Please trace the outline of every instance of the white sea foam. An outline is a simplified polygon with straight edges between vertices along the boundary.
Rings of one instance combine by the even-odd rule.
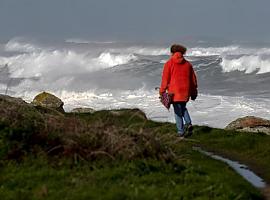
[[[242,49],[238,46],[225,46],[223,47],[206,47],[208,48],[201,47],[197,47],[191,48],[187,50],[187,56],[207,56],[220,55],[224,55],[222,54],[228,55],[238,53],[236,54],[242,53],[243,49]]]
[[[125,48],[121,47],[113,48],[114,44],[112,41],[108,42],[99,42],[102,43],[107,43],[112,45],[111,47],[100,52],[97,58],[95,58],[88,55],[86,50],[83,54],[70,49],[64,50],[57,49],[55,50],[46,49],[42,48],[35,44],[26,42],[19,38],[14,38],[5,45],[5,51],[18,51],[23,53],[15,58],[0,58],[0,64],[4,64],[8,63],[13,66],[20,63],[20,66],[15,67],[13,76],[40,76],[44,71],[54,69],[57,73],[57,68],[67,69],[72,71],[71,67],[74,67],[80,70],[84,68],[88,71],[92,71],[124,64],[138,59],[137,55],[152,56],[169,55],[169,48],[145,46],[133,46]],[[259,74],[270,72],[270,48],[245,48],[235,45],[230,46],[218,47],[195,47],[188,49],[187,54],[190,60],[199,58],[203,56],[219,56],[222,60],[221,65],[223,72],[240,71],[247,73],[255,72]],[[66,42],[87,43],[91,44],[91,41],[76,39],[71,39]],[[159,62],[163,64],[166,61],[162,58]]]
[[[217,55],[221,56],[236,55],[270,55],[270,48],[253,48],[243,47],[232,45],[233,46],[214,47],[197,47],[191,48],[187,50],[187,56],[212,56]]]
[[[27,79],[23,81],[18,85],[10,87],[8,91],[9,95],[21,97],[30,102],[36,94],[45,90],[55,94],[65,102],[65,109],[68,111],[75,107],[92,107],[97,110],[104,109],[129,108],[133,108],[137,107],[146,112],[148,117],[155,120],[174,122],[173,109],[169,112],[160,104],[157,92],[148,90],[144,88],[133,90],[121,90],[118,88],[108,90],[98,88],[99,83],[104,80],[92,80],[94,84],[84,87],[87,83],[87,74],[102,69],[110,68],[114,66],[126,64],[134,61],[134,66],[137,64],[136,61],[141,58],[154,59],[164,64],[166,57],[163,55],[169,55],[169,49],[161,47],[148,47],[138,46],[126,47],[111,45],[108,47],[92,48],[90,44],[81,48],[77,44],[75,48],[70,47],[60,49],[55,47],[51,48],[44,48],[36,44],[29,43],[18,40],[11,40],[5,46],[5,50],[9,52],[0,56],[0,65],[8,64],[12,78],[31,78],[36,77],[39,81],[33,81],[33,79]],[[242,97],[216,96],[210,95],[200,95],[196,101],[188,103],[188,107],[190,111],[194,124],[204,124],[216,127],[223,127],[236,118],[248,115],[253,115],[268,118],[270,118],[269,99],[249,99]],[[266,48],[244,48],[237,46],[227,46],[229,47],[211,48],[192,48],[187,52],[187,56],[203,68],[208,65],[218,63],[216,59],[222,59],[221,66],[224,73],[237,70],[249,73],[253,72],[262,73],[270,72],[269,68],[270,58],[270,49]],[[205,61],[200,63],[201,56],[212,56],[217,55],[211,59],[203,58]],[[6,84],[1,84],[0,89],[4,94],[6,88]],[[136,77],[135,81],[146,81],[141,77]],[[72,89],[74,84],[76,84],[77,92]],[[10,53],[10,51],[16,51],[16,54]],[[114,82],[113,77],[109,80]],[[77,78],[82,76],[84,79]]]
[[[117,66],[115,65],[120,65],[128,63],[128,62],[136,60],[138,58],[135,55],[131,54],[113,54],[109,52],[104,52],[103,54],[102,52],[98,58],[98,61],[101,63],[105,64],[110,67]]]
[[[92,41],[84,39],[76,38],[71,38],[64,41],[68,43],[83,44],[113,44],[118,42],[115,41]]]
[[[58,51],[60,50],[48,51],[44,50],[40,52],[25,53],[10,57],[0,57],[0,65],[8,64],[11,73],[11,77],[21,77],[25,78],[34,77],[39,77],[47,75],[53,77],[57,76],[61,76],[69,74],[75,74],[80,72],[87,71],[87,70],[92,71],[100,68],[101,66],[94,65],[93,60],[85,55],[83,54],[79,54],[73,51]]]
[[[133,52],[134,54],[145,55],[157,56],[162,55],[168,55],[170,54],[169,49],[170,48],[154,47],[129,47],[131,48],[127,48],[126,51],[129,51],[127,52],[132,53]]]
[[[76,107],[90,107],[96,110],[109,109],[132,108],[138,108],[146,112],[148,118],[159,121],[165,121],[174,122],[174,115],[172,107],[169,112],[162,106],[159,100],[157,91],[150,91],[143,88],[136,90],[128,90],[124,91],[110,90],[101,90],[95,89],[82,92],[78,92],[62,90],[49,91],[62,99],[65,104],[64,107],[67,112]],[[240,117],[251,115],[270,119],[269,99],[256,98],[250,99],[243,97],[234,97],[224,96],[206,95],[202,94],[194,101],[190,101],[187,105],[194,124],[202,125],[206,125],[214,127],[223,128],[232,121]],[[16,95],[30,102],[39,91],[23,92],[19,90]]]
[[[228,46],[226,47],[218,47],[212,48],[214,47],[202,48],[192,48],[188,51],[187,56],[193,57],[210,56],[218,56],[223,60],[220,64],[222,68],[223,72],[240,71],[247,73],[251,73],[256,72],[257,74],[261,74],[270,72],[270,48],[242,48],[238,46]]]
[[[242,71],[246,73],[250,73],[255,72],[258,74],[261,74],[270,72],[270,55],[265,58],[264,58],[260,55],[247,55],[237,58],[232,58],[224,56],[222,59],[221,65],[224,72],[238,71]]]
[[[7,44],[5,46],[5,50],[8,51],[25,52],[33,52],[39,51],[43,50],[39,47],[33,44],[34,43],[25,42],[20,38],[15,38],[10,40],[9,40]]]
[[[132,54],[112,54],[108,52],[102,53],[96,58],[91,57],[86,53],[80,53],[70,50],[55,50],[51,51],[47,50],[41,50],[43,51],[38,51],[23,53],[9,57],[0,57],[0,65],[4,65],[7,64],[11,73],[11,77],[19,77],[23,78],[38,77],[48,76],[53,77],[59,77],[67,75],[74,75],[79,73],[90,72],[123,64],[125,64],[137,58]]]

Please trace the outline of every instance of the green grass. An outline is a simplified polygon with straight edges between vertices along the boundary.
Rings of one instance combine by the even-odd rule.
[[[206,127],[196,127],[192,138],[201,141],[197,144],[204,148],[204,149],[215,152],[220,155],[223,155],[234,160],[240,161],[252,168],[256,172],[260,175],[268,182],[270,182],[270,137],[264,134],[260,134],[230,131],[225,130],[221,129],[217,129]]]
[[[0,199],[6,200],[17,199],[77,199],[165,199],[241,199],[245,200],[252,199],[262,199],[261,194],[255,189],[236,174],[227,166],[219,162],[207,158],[199,153],[191,151],[183,153],[187,154],[181,159],[172,163],[167,163],[156,160],[144,160],[144,159],[129,161],[116,161],[112,163],[103,162],[99,162],[80,164],[76,166],[65,163],[54,167],[43,158],[28,159],[19,164],[12,162],[2,163],[0,174]]]
[[[197,152],[192,150],[192,146],[201,146],[207,150],[212,150],[223,155],[229,155],[247,163],[256,163],[264,170],[260,171],[268,178],[269,148],[269,136],[239,133],[206,127],[195,127],[194,134],[191,140],[181,141],[176,136],[175,125],[170,123],[160,123],[145,119],[135,110],[126,109],[117,114],[106,111],[100,111],[93,114],[78,114],[70,113],[63,115],[45,114],[41,117],[44,122],[43,129],[37,129],[33,126],[12,126],[5,122],[0,123],[0,200],[19,199],[128,199],[180,199],[184,200],[197,199],[218,199],[222,200],[231,199],[263,199],[262,194],[225,164],[211,159]],[[16,124],[20,124],[20,118],[16,119]],[[30,110],[36,115],[36,111]],[[19,117],[27,116],[23,114]]]

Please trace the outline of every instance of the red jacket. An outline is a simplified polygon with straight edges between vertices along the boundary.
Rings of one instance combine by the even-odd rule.
[[[173,54],[169,60],[165,63],[162,75],[162,79],[160,89],[160,93],[164,93],[167,89],[168,93],[173,93],[173,102],[186,102],[189,100],[190,96],[197,96],[197,81],[195,73],[192,66],[190,62],[186,61],[183,57],[182,54],[177,52]]]

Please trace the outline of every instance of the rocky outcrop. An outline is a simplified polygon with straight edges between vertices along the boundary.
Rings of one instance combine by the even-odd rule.
[[[0,94],[0,103],[4,103],[4,102],[13,104],[26,105],[27,103],[23,100],[21,98],[17,98],[6,95]]]
[[[55,96],[51,94],[46,92],[41,92],[43,93],[38,94],[34,99],[32,103],[34,105],[56,110],[63,113],[65,112],[63,108],[64,102],[63,104],[62,100]]]
[[[95,112],[95,110],[91,108],[75,108],[73,109],[69,112],[74,113],[91,113],[91,114]]]
[[[270,120],[265,119],[257,117],[251,116],[247,116],[242,118],[237,119],[229,124],[230,125],[227,125],[225,129],[229,130],[233,130],[249,132],[260,133],[264,133],[270,135]]]
[[[43,122],[43,117],[41,113],[37,112],[37,111],[33,105],[27,103],[20,98],[16,98],[5,95],[0,95],[0,123],[8,124],[11,127],[15,127],[19,129],[29,128],[28,129],[42,128]]]

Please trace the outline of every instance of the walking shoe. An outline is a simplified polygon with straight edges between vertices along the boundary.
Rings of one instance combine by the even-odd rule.
[[[185,134],[186,137],[190,137],[193,133],[193,128],[192,124],[188,124],[190,125],[187,125],[186,129]]]
[[[184,134],[181,134],[177,133],[177,137],[180,139],[184,139],[185,138]]]

